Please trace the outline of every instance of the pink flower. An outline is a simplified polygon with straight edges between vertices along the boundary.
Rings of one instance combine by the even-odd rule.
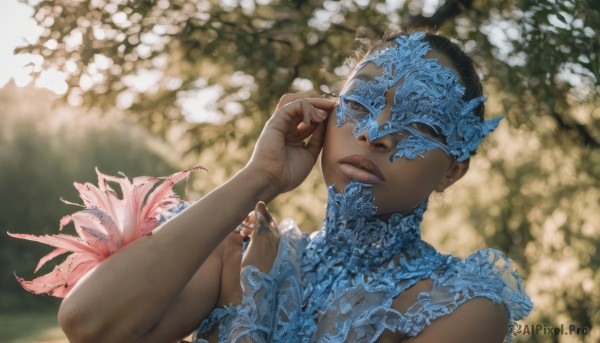
[[[157,226],[163,211],[179,204],[181,200],[171,191],[174,185],[184,179],[192,172],[203,167],[195,167],[174,174],[168,177],[136,177],[131,181],[126,177],[116,177],[103,174],[96,169],[98,176],[98,185],[74,183],[83,201],[83,205],[63,201],[67,203],[80,206],[84,209],[60,220],[60,230],[72,221],[79,236],[61,234],[40,236],[8,233],[12,237],[44,243],[58,248],[40,259],[34,272],[38,271],[45,263],[67,252],[72,252],[63,263],[55,267],[53,271],[30,281],[17,277],[17,279],[25,289],[35,294],[46,294],[64,298],[81,277],[113,253],[140,237],[150,235]],[[120,185],[122,198],[109,186],[109,181]]]

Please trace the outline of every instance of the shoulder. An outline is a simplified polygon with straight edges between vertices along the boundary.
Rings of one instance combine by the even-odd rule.
[[[449,268],[439,281],[439,285],[462,291],[463,295],[469,299],[476,296],[485,297],[497,304],[503,303],[508,313],[510,322],[524,318],[534,308],[531,300],[525,291],[523,281],[517,272],[511,260],[505,256],[503,252],[495,249],[481,249],[473,253],[464,259],[459,261]]]
[[[419,330],[407,334],[413,337],[411,342],[417,343],[440,342],[503,342],[508,326],[508,314],[503,304],[497,304],[488,298],[480,297],[475,297],[465,302],[453,309],[449,306],[440,311],[440,306],[437,311],[442,313],[435,314],[436,310],[431,307],[431,311],[416,304],[425,299],[424,294],[430,295],[434,291],[432,280],[428,279],[418,282],[394,299],[392,307],[401,313],[407,315],[409,319],[424,318],[422,325]],[[442,300],[443,307],[450,302]],[[416,324],[412,328],[420,326]],[[428,314],[432,316],[427,318]]]
[[[448,342],[501,342],[507,333],[509,322],[525,317],[532,309],[531,301],[524,291],[522,281],[512,267],[511,261],[499,251],[491,249],[484,249],[475,252],[464,259],[455,259],[443,270],[435,274],[429,279],[421,280],[394,299],[392,307],[401,313],[406,322],[410,322],[410,329],[404,332],[410,336],[414,336],[415,342],[443,341]]]
[[[505,337],[508,325],[508,316],[502,304],[496,304],[488,298],[476,297],[465,302],[450,313],[435,320],[415,337],[410,341],[416,343],[443,342],[449,343],[454,342],[466,343],[469,342],[503,342]]]

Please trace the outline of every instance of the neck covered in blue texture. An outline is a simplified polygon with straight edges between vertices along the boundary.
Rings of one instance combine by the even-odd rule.
[[[381,266],[398,254],[420,240],[420,226],[426,206],[426,201],[417,206],[410,214],[405,215],[398,213],[394,213],[385,221],[376,217],[376,211],[371,185],[355,181],[351,181],[341,193],[336,193],[332,186],[329,187],[329,195],[325,220],[323,230],[323,239],[320,243],[324,245],[323,253],[327,259],[334,258],[347,263],[348,269],[354,272],[372,270]]]

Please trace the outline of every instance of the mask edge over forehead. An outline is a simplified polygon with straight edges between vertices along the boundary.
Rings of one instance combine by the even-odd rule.
[[[359,79],[359,94],[346,94],[344,90],[340,96],[340,105],[337,109],[337,126],[344,125],[347,116],[354,120],[356,126],[353,132],[355,136],[367,131],[370,140],[375,140],[394,132],[408,132],[408,138],[398,143],[397,151],[390,159],[403,157],[411,159],[437,147],[443,150],[446,154],[454,156],[458,162],[464,161],[471,156],[486,136],[497,127],[503,116],[484,121],[475,113],[475,109],[482,103],[486,101],[486,97],[481,96],[465,102],[462,98],[465,88],[460,82],[459,77],[453,69],[443,66],[436,59],[422,58],[432,49],[424,39],[426,33],[416,32],[409,35],[401,35],[393,41],[397,44],[375,52],[365,58],[355,69],[354,75],[370,62],[383,69],[382,74],[373,81],[366,82]],[[397,110],[391,120],[379,125],[376,120],[379,113],[385,106],[385,92],[402,80],[402,84],[396,87],[396,95],[403,91],[410,95],[417,94],[408,107],[399,110],[399,105],[395,103],[392,111]],[[434,127],[442,131],[445,142],[438,141],[410,127],[416,121]],[[346,103],[348,97],[356,100],[370,110],[361,118],[352,115]]]

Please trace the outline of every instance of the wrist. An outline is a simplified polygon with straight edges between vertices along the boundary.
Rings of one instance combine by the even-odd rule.
[[[234,176],[234,179],[240,183],[244,187],[249,187],[256,198],[255,202],[261,201],[268,203],[278,196],[281,192],[280,188],[274,180],[266,173],[250,165],[247,165]]]

